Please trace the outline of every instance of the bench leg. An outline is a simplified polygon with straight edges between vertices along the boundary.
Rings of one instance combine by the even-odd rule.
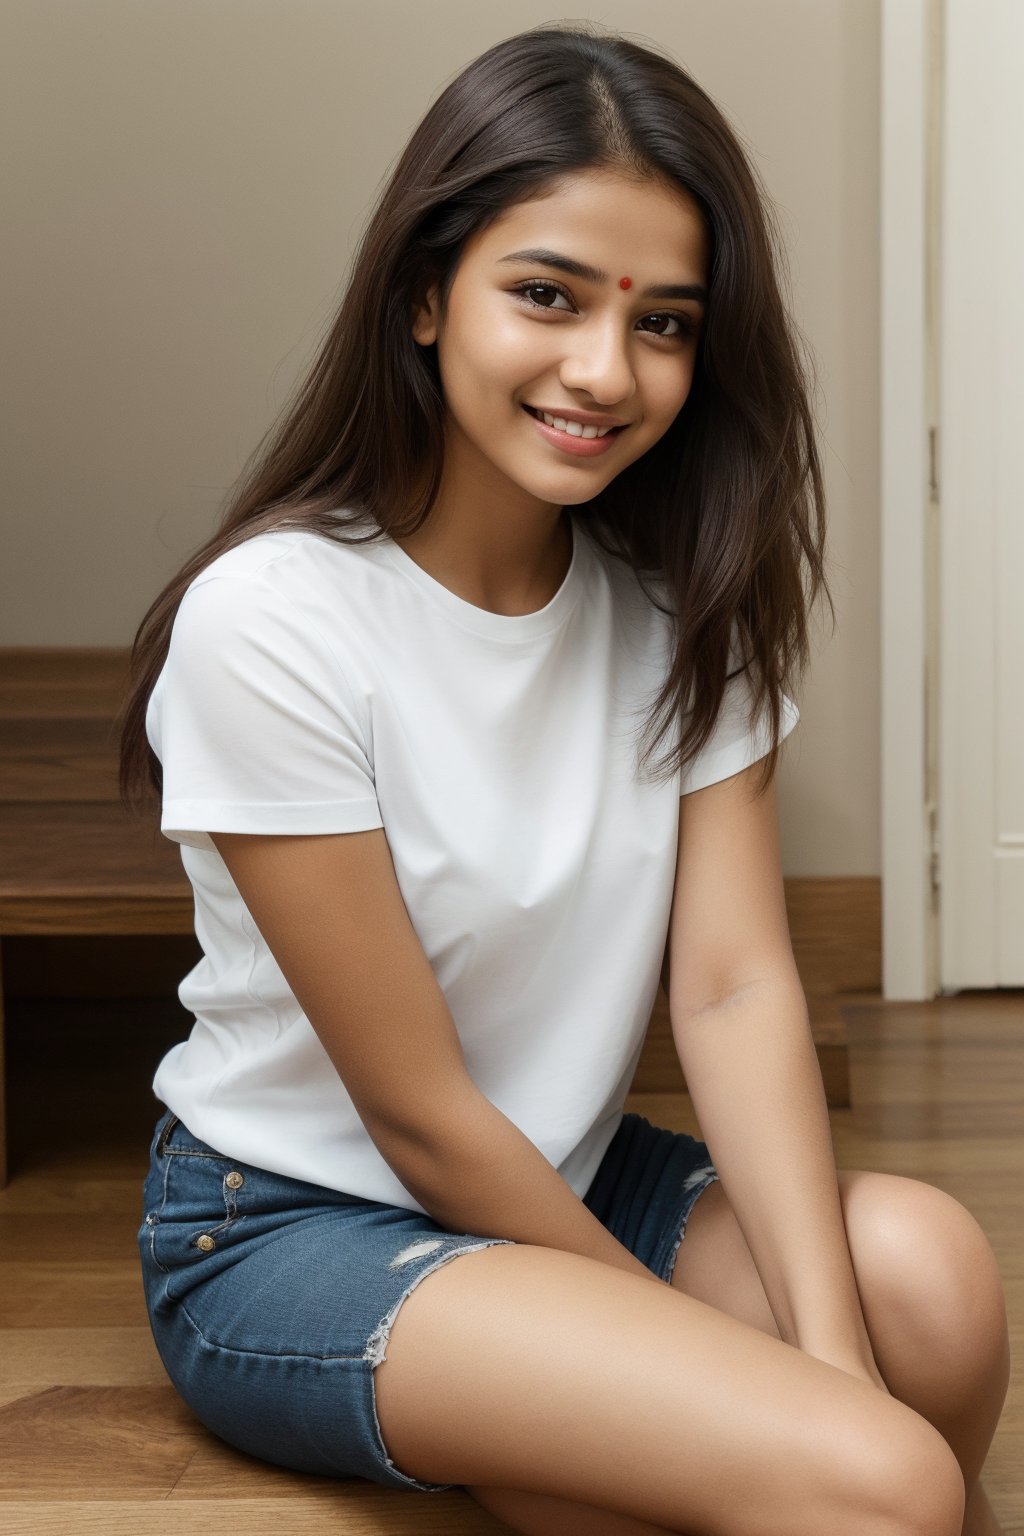
[[[5,1048],[5,1029],[3,997],[2,953],[0,951],[0,1189],[5,1188],[8,1182],[7,1139]]]

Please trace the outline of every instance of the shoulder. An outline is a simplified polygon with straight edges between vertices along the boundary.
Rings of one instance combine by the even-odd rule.
[[[280,528],[253,535],[239,544],[220,553],[199,572],[186,589],[186,595],[214,582],[229,580],[263,586],[286,592],[290,589],[300,590],[303,586],[328,584],[338,579],[338,573],[365,560],[367,550],[378,546],[344,541],[305,528]]]
[[[238,724],[246,712],[270,707],[277,718],[300,709],[309,720],[325,702],[334,711],[354,708],[358,655],[351,637],[369,628],[365,580],[359,580],[359,549],[309,530],[291,529],[258,533],[213,558],[186,587],[174,615],[164,664],[151,698],[202,698],[209,716],[219,713],[223,722]]]
[[[379,562],[379,543],[359,543],[338,539],[308,529],[284,528],[258,533],[213,558],[192,580],[183,593],[174,622],[175,629],[209,626],[221,631],[247,628],[257,632],[265,624],[331,632],[344,622],[345,613],[360,612],[372,598],[370,572]]]

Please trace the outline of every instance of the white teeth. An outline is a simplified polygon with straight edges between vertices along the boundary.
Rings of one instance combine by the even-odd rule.
[[[589,439],[605,436],[612,428],[599,428],[589,425],[584,425],[578,422],[552,416],[545,412],[541,412],[542,418],[546,424],[574,436]]]

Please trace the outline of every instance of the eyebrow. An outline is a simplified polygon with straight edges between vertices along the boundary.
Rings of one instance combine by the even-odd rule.
[[[511,253],[499,259],[498,264],[532,263],[547,266],[596,284],[604,283],[609,280],[606,272],[577,260],[543,248],[532,248]],[[658,299],[692,299],[707,305],[707,289],[699,283],[655,285],[639,292],[638,297]]]

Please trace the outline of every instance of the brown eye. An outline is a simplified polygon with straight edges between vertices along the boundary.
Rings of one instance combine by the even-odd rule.
[[[670,325],[674,323],[677,328],[674,332],[665,330],[647,332],[665,339],[676,339],[697,334],[698,325],[684,314],[663,313],[644,317],[645,320],[652,320]]]
[[[535,280],[517,286],[516,292],[520,294],[534,307],[549,309],[554,307],[554,299],[560,296],[569,298],[566,290],[559,285],[552,282]],[[538,299],[534,295],[547,295],[547,301],[542,297]]]

